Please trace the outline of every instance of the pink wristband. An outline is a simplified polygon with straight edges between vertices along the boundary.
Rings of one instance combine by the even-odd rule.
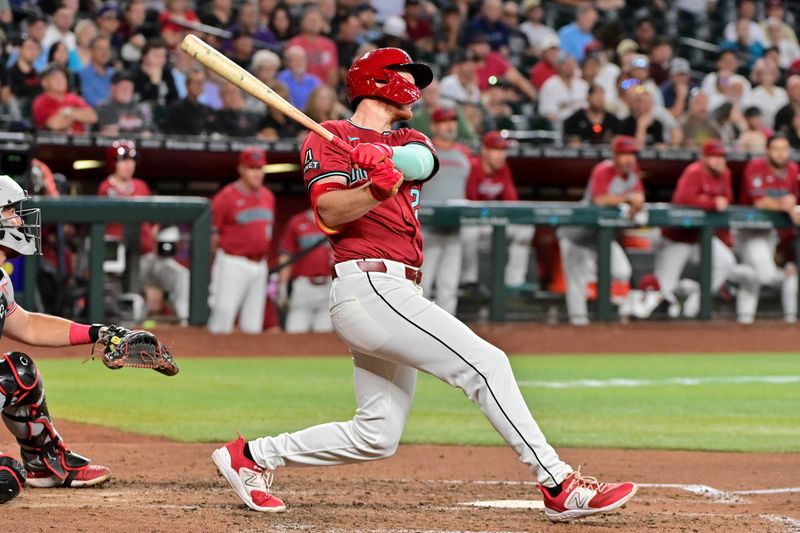
[[[69,337],[69,341],[70,345],[83,345],[92,343],[90,336],[90,326],[73,322],[70,324]]]

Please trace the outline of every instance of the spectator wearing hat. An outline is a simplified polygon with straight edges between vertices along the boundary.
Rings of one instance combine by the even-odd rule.
[[[111,80],[115,71],[110,65],[112,54],[110,38],[98,34],[91,42],[90,47],[91,53],[90,64],[78,73],[82,94],[84,98],[92,107],[96,107],[102,102],[108,99],[111,87]]]
[[[429,85],[422,90],[421,106],[414,110],[414,114],[408,122],[408,126],[421,132],[430,137],[433,133],[432,122],[432,113],[441,108],[446,108],[455,112],[457,119],[457,140],[462,141],[478,140],[478,136],[475,132],[474,123],[469,120],[469,114],[466,109],[473,107],[462,103],[456,104],[449,100],[443,99],[441,95],[441,84],[434,79]]]
[[[408,37],[415,45],[418,50],[423,53],[432,53],[434,48],[433,29],[423,9],[421,0],[405,0],[405,5],[403,17],[406,24],[406,32]]]
[[[464,38],[468,44],[476,35],[481,35],[485,37],[492,51],[505,53],[508,49],[509,41],[511,30],[502,19],[502,11],[503,7],[502,0],[483,0],[480,13],[470,21],[465,31]]]
[[[337,49],[335,43],[329,38],[322,35],[323,27],[323,18],[319,7],[305,7],[301,20],[300,27],[301,33],[287,42],[289,47],[299,46],[306,51],[308,65],[307,69],[309,73],[317,77],[332,87],[336,87],[339,79],[339,62]]]
[[[32,102],[42,91],[41,78],[33,65],[36,59],[40,54],[40,43],[29,37],[24,40],[20,46],[16,61],[6,71],[2,90],[3,100],[7,101],[13,96],[22,115],[29,116]]]
[[[625,204],[629,218],[634,219],[645,209],[644,188],[641,179],[641,173],[637,161],[638,143],[631,136],[616,136],[611,143],[613,155],[611,159],[600,162],[593,168],[582,200],[583,204],[601,207],[614,207]],[[562,226],[557,229],[557,233],[566,282],[566,303],[570,322],[574,325],[587,325],[589,321],[587,303],[589,283],[596,282],[597,262],[597,229],[588,227]],[[621,245],[616,241],[611,242],[611,275],[613,280],[622,284],[628,284],[632,274],[631,264]]]
[[[715,125],[711,122],[709,115],[709,100],[707,95],[698,89],[694,89],[691,94],[688,104],[687,111],[680,119],[680,123],[682,130],[682,146],[689,148],[696,149],[704,145],[707,140],[712,138],[717,139],[721,139],[721,133]]]
[[[122,13],[119,7],[113,3],[106,3],[96,11],[94,20],[98,31],[98,35],[106,37],[109,39],[114,49],[119,50],[125,42],[119,39],[118,32],[120,28],[120,21]],[[76,36],[78,29],[76,25]]]
[[[597,12],[590,1],[579,5],[576,11],[576,17],[575,21],[561,28],[558,32],[561,48],[572,56],[577,61],[582,61],[584,56],[584,49],[594,38],[592,31],[597,21],[598,17]]]
[[[213,197],[211,205],[213,233],[212,238],[212,251],[214,258],[211,275],[210,294],[211,312],[208,324],[209,332],[216,334],[231,334],[237,318],[242,333],[257,334],[263,330],[268,272],[266,258],[270,250],[274,225],[275,195],[263,185],[266,154],[262,148],[248,148],[239,153],[238,179],[221,190]]]
[[[608,144],[617,132],[619,128],[619,121],[614,115],[606,112],[604,105],[604,89],[598,85],[591,85],[588,91],[587,107],[579,109],[566,119],[563,124],[563,141],[565,145],[578,146],[584,143],[593,144]]]
[[[478,85],[481,91],[485,91],[490,86],[490,82],[503,79],[507,81],[517,90],[530,100],[534,100],[537,95],[537,91],[529,81],[499,53],[492,51],[487,38],[479,34],[473,37],[467,49],[468,56],[472,57],[476,63],[476,74],[478,78]]]
[[[792,27],[795,22],[794,17],[791,12],[787,13],[784,7],[782,0],[767,0],[765,3],[765,18],[760,24],[762,31],[766,37],[765,46],[769,44],[775,45],[775,41],[769,31],[769,26],[772,20],[780,23],[781,32],[779,40],[788,42],[796,46],[799,45],[796,34]]]
[[[284,60],[286,68],[278,74],[277,80],[286,85],[289,90],[291,104],[300,109],[305,107],[309,95],[322,81],[316,76],[308,72],[307,65],[308,63],[307,54],[304,48],[300,46],[291,46],[284,51]]]
[[[472,168],[471,163],[472,154],[467,147],[457,142],[457,115],[453,109],[437,108],[431,114],[432,141],[440,161],[440,168],[436,179],[427,184],[422,193],[422,202],[442,202],[464,200],[466,196],[466,184]],[[422,282],[423,292],[429,299],[433,294],[433,301],[449,313],[455,315],[457,308],[457,298],[459,277],[461,272],[462,244],[458,228],[442,228],[423,224],[425,275]]]
[[[551,76],[542,86],[539,97],[538,112],[555,126],[560,126],[561,122],[586,104],[589,86],[583,79],[574,76],[577,65],[575,59],[562,50],[558,54],[555,61],[557,72],[555,76]]]
[[[220,110],[213,112],[209,118],[209,131],[216,134],[227,137],[254,137],[259,130],[259,124],[262,118],[257,115],[249,112],[245,109],[245,102],[241,89],[231,84],[227,83],[221,87],[221,95],[223,106]]]
[[[744,107],[756,106],[761,112],[763,116],[763,120],[766,125],[773,126],[777,112],[789,102],[788,96],[785,89],[776,85],[780,72],[776,64],[771,61],[766,59],[762,59],[755,64],[752,75],[758,84],[750,93],[749,97],[744,103]]]
[[[149,134],[151,128],[148,117],[139,103],[135,101],[133,76],[128,71],[118,71],[113,74],[111,81],[109,98],[97,106],[98,122],[98,129],[102,135],[118,137],[122,135],[135,134]],[[187,115],[181,118],[186,121],[191,121],[194,117]]]
[[[539,60],[530,72],[530,81],[537,91],[541,91],[542,86],[548,79],[556,74],[556,61],[561,51],[559,46],[559,42],[557,38],[549,38],[542,43],[541,51]]]
[[[34,99],[32,107],[32,114],[35,128],[77,134],[86,133],[91,126],[97,122],[97,113],[79,95],[68,91],[68,80],[66,71],[62,66],[54,65],[42,72],[41,83],[44,92]]]
[[[467,180],[466,197],[470,201],[515,201],[519,199],[507,160],[508,140],[497,131],[488,131],[482,138],[480,156],[471,160],[471,172]],[[509,241],[508,260],[505,270],[505,285],[511,288],[525,288],[531,244],[534,233],[534,226],[511,224],[506,227]],[[480,225],[462,226],[463,266],[461,276],[462,283],[472,289],[478,288],[478,254],[481,241],[487,242],[491,234],[491,225]]]
[[[676,57],[670,62],[669,79],[663,83],[660,87],[664,105],[676,120],[680,119],[683,115],[686,109],[690,93],[696,86],[691,77],[691,68],[689,62],[685,58]]]
[[[442,105],[449,107],[460,105],[479,105],[481,93],[478,84],[476,69],[476,62],[473,57],[462,51],[456,51],[451,58],[452,66],[451,73],[444,77],[439,85]]]
[[[522,3],[522,10],[525,15],[526,19],[519,27],[519,30],[526,35],[535,55],[540,58],[546,45],[554,41],[558,44],[558,34],[551,28],[543,23],[545,13],[540,0],[524,0]]]

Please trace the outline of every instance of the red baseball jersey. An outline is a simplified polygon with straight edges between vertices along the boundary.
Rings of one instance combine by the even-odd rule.
[[[220,247],[226,254],[247,257],[254,260],[265,258],[269,251],[272,239],[274,221],[275,195],[263,185],[256,191],[247,190],[237,181],[226,186],[216,194],[212,200],[212,226],[218,233]]]
[[[90,107],[81,97],[74,93],[67,93],[62,100],[58,100],[47,94],[42,94],[35,98],[32,105],[32,114],[35,125],[37,129],[47,129],[46,124],[47,120],[59,111],[62,107],[83,108],[88,108]],[[67,132],[81,134],[86,132],[86,127],[83,122],[73,121]]]
[[[518,200],[518,195],[514,184],[509,166],[507,164],[499,170],[487,176],[480,158],[475,157],[471,159],[472,169],[467,181],[466,190],[466,199],[476,201],[514,201]]]
[[[679,179],[671,201],[673,205],[687,206],[710,210],[716,210],[716,198],[721,196],[727,198],[728,202],[732,202],[733,198],[730,169],[726,168],[721,176],[714,177],[705,167],[700,160],[689,165],[684,171]],[[673,228],[665,228],[661,231],[663,236],[671,240],[681,242],[694,243],[698,241],[699,235],[698,231]]]
[[[152,192],[146,182],[137,178],[133,178],[126,185],[116,180],[112,181],[110,176],[100,184],[97,192],[98,196],[106,196],[112,198],[141,197],[152,196]],[[155,249],[155,245],[153,231],[153,225],[149,223],[142,223],[140,237],[140,250],[141,254],[153,252]],[[116,239],[122,239],[124,234],[124,229],[122,224],[108,224],[106,230],[106,235]]]
[[[289,220],[283,234],[280,246],[280,251],[293,257],[305,250],[316,247],[291,265],[292,278],[304,276],[308,277],[329,276],[333,263],[333,256],[331,248],[327,242],[317,245],[321,241],[326,241],[325,234],[319,229],[315,222],[313,212],[303,211],[292,216]]]
[[[590,204],[595,197],[608,195],[621,196],[633,192],[644,192],[640,172],[638,165],[630,172],[625,175],[619,172],[612,160],[605,160],[595,166],[590,177],[590,181],[585,193],[585,198]]]
[[[778,198],[790,194],[796,196],[798,192],[798,165],[792,161],[788,162],[785,168],[779,171],[773,168],[766,159],[760,158],[749,161],[744,171],[739,201],[740,204],[749,206],[754,205],[755,201],[764,197]]]
[[[422,264],[422,237],[417,215],[423,181],[404,181],[395,197],[383,202],[360,218],[336,229],[324,227],[317,216],[318,223],[332,243],[335,263],[356,259],[379,258],[393,260],[417,267]],[[357,188],[368,182],[368,175],[366,171],[352,167],[348,156],[317,135],[311,132],[304,142],[301,151],[304,179],[309,192],[323,181],[333,179],[351,188]],[[420,132],[406,128],[392,131],[380,132],[360,127],[347,120],[324,122],[323,126],[351,145],[368,142],[400,146],[417,143],[427,147],[434,156],[434,169],[428,179],[435,175],[439,164],[436,152],[430,140]]]

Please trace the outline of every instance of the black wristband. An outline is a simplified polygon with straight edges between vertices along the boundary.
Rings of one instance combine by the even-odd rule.
[[[100,330],[103,326],[99,324],[94,324],[89,327],[89,337],[91,342],[94,343],[98,342]]]

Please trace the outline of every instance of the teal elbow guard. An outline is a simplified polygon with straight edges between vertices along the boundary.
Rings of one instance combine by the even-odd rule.
[[[434,167],[434,157],[429,148],[421,144],[414,143],[398,147],[393,147],[393,153],[392,160],[397,168],[402,172],[406,181],[415,181],[427,179],[433,171]]]

